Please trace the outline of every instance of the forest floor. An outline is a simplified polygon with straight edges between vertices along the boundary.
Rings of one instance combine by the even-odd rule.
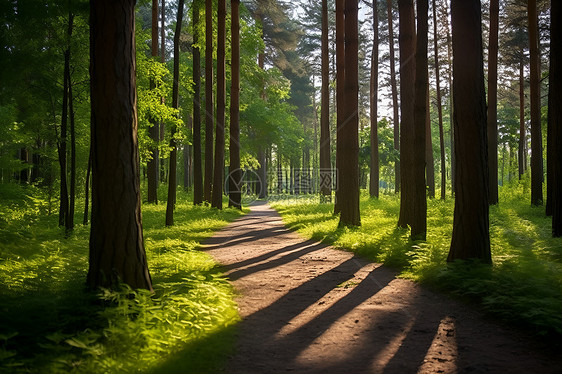
[[[226,373],[507,373],[559,373],[562,366],[562,357],[543,350],[544,346],[534,338],[489,319],[474,308],[427,289],[409,280],[396,278],[396,273],[382,265],[369,262],[348,252],[306,239],[286,228],[277,212],[262,202],[252,206],[251,213],[235,221],[205,242],[204,250],[222,264],[238,295],[237,299],[241,318],[236,349],[225,369]]]

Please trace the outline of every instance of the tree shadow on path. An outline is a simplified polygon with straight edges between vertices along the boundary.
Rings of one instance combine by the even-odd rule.
[[[276,212],[264,205],[253,207],[252,212],[218,234],[204,249],[221,262],[240,295],[238,302],[242,319],[238,336],[237,351],[225,369],[228,373],[436,373],[557,372],[559,366],[529,349],[521,338],[486,321],[477,313],[460,304],[426,290],[410,281],[396,278],[394,272],[378,264],[373,264],[350,253],[333,249],[327,245],[304,239],[285,228]]]

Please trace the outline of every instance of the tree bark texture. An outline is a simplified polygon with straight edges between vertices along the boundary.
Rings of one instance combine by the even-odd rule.
[[[331,179],[332,175],[331,171],[330,138],[330,111],[329,107],[330,93],[330,77],[329,70],[330,66],[329,59],[329,35],[328,0],[322,0],[322,7],[321,54],[321,70],[322,74],[321,91],[320,147],[320,175],[321,187],[320,192],[324,199],[331,200]]]
[[[218,0],[218,21],[217,44],[217,112],[216,125],[214,170],[212,198],[212,206],[218,209],[222,209],[223,180],[225,148],[225,115],[226,93],[225,49],[226,37],[226,0]]]
[[[169,164],[168,189],[166,215],[165,222],[166,226],[172,226],[174,223],[173,214],[176,202],[177,182],[177,155],[178,151],[175,136],[177,130],[174,124],[170,129],[170,148],[171,148]],[[174,36],[174,45],[173,76],[172,99],[172,107],[179,110],[179,81],[180,77],[179,66],[180,61],[179,50],[181,30],[183,20],[184,0],[179,0],[178,5],[176,28]]]
[[[379,158],[378,135],[378,72],[379,66],[378,62],[379,52],[378,9],[377,0],[373,0],[372,4],[373,10],[373,40],[371,62],[370,91],[370,147],[371,151],[370,160],[370,184],[369,188],[370,196],[378,198],[379,196]]]
[[[240,92],[240,19],[239,10],[240,0],[231,0],[231,70],[230,111],[230,140],[229,155],[230,159],[229,180],[229,206],[241,209],[241,194],[242,174],[240,162],[240,131],[239,114]]]
[[[206,32],[205,49],[205,158],[204,181],[204,201],[211,203],[213,171],[213,148],[214,116],[213,91],[213,14],[212,10],[213,0],[205,0],[206,7],[205,11],[206,23],[205,28]]]
[[[541,116],[540,91],[540,61],[538,43],[539,43],[538,28],[538,20],[536,0],[528,0],[528,17],[530,60],[530,83],[531,125],[531,205],[542,205],[543,201],[543,166],[542,143]]]
[[[344,121],[344,117],[345,95],[344,91],[345,71],[345,11],[344,13],[345,4],[345,0],[335,0],[336,2],[336,59],[336,147],[336,188],[334,209],[334,213],[337,214],[341,211],[340,197],[341,193],[341,180],[342,182],[341,169],[343,166],[342,159],[342,146],[340,133],[343,127]]]
[[[203,183],[202,160],[201,124],[201,66],[200,55],[199,38],[200,6],[200,0],[193,0],[193,15],[192,19],[193,27],[193,46],[192,50],[193,56],[193,86],[194,90],[193,99],[193,181],[194,205],[200,205],[203,201]]]
[[[413,0],[398,0],[399,12],[399,32],[400,54],[400,91],[401,101],[400,162],[401,190],[400,209],[398,226],[405,228],[413,224],[415,197],[414,179],[415,157],[415,146],[414,142],[415,136],[414,111],[415,93],[415,65],[416,44],[414,7]]]
[[[441,175],[441,199],[445,201],[446,195],[446,163],[445,152],[444,131],[443,124],[442,101],[440,82],[440,73],[439,56],[437,30],[437,5],[435,0],[433,0],[433,24],[434,44],[435,66],[436,94],[437,107],[438,113],[439,131],[440,153]]]
[[[462,259],[476,258],[486,263],[491,263],[489,231],[488,180],[486,113],[481,28],[480,0],[452,0],[451,5],[453,48],[453,74],[455,145],[456,160],[455,177],[455,204],[451,247],[447,261]]]
[[[145,253],[142,228],[139,159],[137,132],[137,103],[135,69],[135,0],[125,0],[118,2],[111,0],[96,0],[90,2],[90,36],[91,60],[90,64],[92,124],[91,130],[92,148],[92,218],[90,240],[89,269],[86,284],[91,288],[117,286],[120,281],[134,288],[152,289]]]
[[[562,31],[561,23],[562,19],[562,3],[558,1],[553,1],[551,5],[551,41],[550,60],[549,91],[549,114],[552,132],[547,135],[551,139],[552,151],[550,154],[552,158],[552,231],[554,237],[562,237],[562,97],[560,94],[562,91]]]
[[[359,197],[359,143],[358,126],[359,122],[358,111],[358,91],[359,87],[358,74],[358,0],[346,0],[345,5],[345,71],[344,86],[345,104],[343,110],[343,122],[338,134],[341,141],[339,150],[341,154],[340,187],[340,226],[360,226]]]
[[[393,118],[394,140],[394,149],[398,154],[400,151],[400,120],[399,115],[398,94],[396,78],[395,59],[394,36],[393,28],[392,5],[392,0],[387,0],[387,12],[389,35],[390,70],[390,78],[393,107]],[[395,191],[396,193],[400,192],[401,183],[400,170],[400,159],[395,161]]]
[[[490,0],[490,25],[488,51],[488,96],[487,121],[489,176],[489,203],[492,205],[498,204],[498,137],[497,114],[497,82],[498,50],[499,3],[499,0]]]
[[[416,47],[415,60],[415,85],[413,143],[412,163],[413,167],[412,173],[413,179],[413,214],[411,226],[411,236],[413,239],[426,240],[427,224],[426,165],[427,156],[426,151],[426,140],[428,107],[428,59],[427,55],[428,43],[428,0],[417,0],[417,35],[415,43]]]
[[[431,124],[430,107],[429,80],[427,87],[426,104],[426,113],[425,128],[426,132],[425,137],[425,150],[426,172],[426,177],[427,197],[432,199],[435,198],[435,170],[433,148],[433,144]]]

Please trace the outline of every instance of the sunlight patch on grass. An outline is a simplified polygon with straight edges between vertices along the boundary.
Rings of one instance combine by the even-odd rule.
[[[208,373],[218,369],[232,348],[234,336],[233,327],[239,319],[232,289],[210,256],[197,250],[201,241],[243,213],[232,209],[220,211],[206,207],[194,207],[185,193],[179,193],[174,227],[164,227],[165,205],[143,206],[143,225],[148,263],[155,289],[154,294],[124,287],[120,290],[105,290],[97,294],[85,291],[85,280],[87,269],[89,228],[79,224],[68,238],[59,227],[56,215],[46,216],[41,207],[41,189],[11,187],[3,196],[12,196],[0,202],[0,281],[4,285],[0,291],[0,372],[62,373],[123,372],[158,372],[158,368],[166,368],[166,372],[185,372],[186,367],[208,368]],[[21,195],[30,192],[39,197],[34,201]],[[213,347],[202,346],[203,342],[213,340]],[[16,212],[12,218],[9,212]]]
[[[308,203],[302,204],[277,202],[272,205],[282,216],[285,223],[305,236],[331,244],[336,247],[353,251],[371,260],[384,263],[400,271],[398,276],[413,279],[477,303],[491,313],[515,324],[523,326],[540,335],[562,336],[562,317],[559,312],[562,308],[562,240],[551,238],[549,217],[545,217],[543,207],[531,207],[523,183],[501,189],[500,204],[490,208],[490,231],[493,267],[472,262],[448,264],[446,260],[450,246],[453,220],[454,200],[428,199],[427,227],[427,240],[423,242],[409,240],[409,230],[397,228],[400,199],[398,195],[383,195],[378,199],[371,199],[363,192],[360,202],[362,227],[343,230],[337,227],[338,217],[333,215],[333,204]]]

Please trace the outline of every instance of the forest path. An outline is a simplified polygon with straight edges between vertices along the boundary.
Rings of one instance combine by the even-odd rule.
[[[227,364],[227,373],[414,373],[558,373],[562,365],[562,358],[556,361],[531,348],[525,337],[496,325],[464,305],[425,289],[412,281],[396,278],[394,272],[379,264],[371,263],[352,254],[303,238],[285,227],[279,215],[264,202],[251,207],[250,213],[232,223],[206,242],[204,250],[223,265],[239,296],[237,300],[242,320],[239,331],[236,352]]]

